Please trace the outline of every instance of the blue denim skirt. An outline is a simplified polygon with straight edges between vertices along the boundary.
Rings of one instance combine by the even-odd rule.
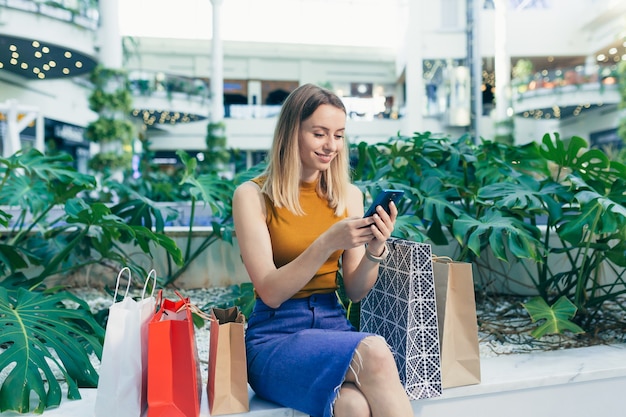
[[[347,319],[345,310],[339,302],[335,293],[328,294],[315,294],[307,298],[287,300],[278,309],[270,308],[258,298],[248,321],[246,332],[246,346],[248,366],[248,377],[250,385],[257,395],[286,407],[292,408],[315,417],[330,417],[336,396],[348,370],[356,348],[363,338],[372,335],[368,333],[357,332]]]

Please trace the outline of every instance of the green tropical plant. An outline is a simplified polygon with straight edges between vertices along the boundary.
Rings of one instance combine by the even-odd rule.
[[[545,335],[562,333],[566,330],[576,334],[585,332],[582,328],[570,321],[575,315],[577,309],[575,305],[564,296],[562,296],[550,307],[542,297],[535,297],[523,304],[534,323],[542,319],[543,323],[532,331],[531,335],[536,338],[540,338]]]
[[[0,370],[10,375],[0,384],[0,410],[29,411],[31,390],[40,398],[35,412],[58,405],[61,393],[49,364],[49,360],[68,382],[68,398],[79,398],[77,387],[95,387],[98,378],[89,362],[88,354],[93,353],[100,358],[104,330],[94,319],[85,303],[59,287],[51,285],[49,278],[65,276],[86,266],[98,263],[118,269],[123,265],[144,276],[146,272],[130,253],[129,248],[134,247],[150,258],[155,247],[163,247],[176,264],[183,262],[180,250],[170,238],[141,224],[129,222],[128,218],[142,218],[145,224],[148,218],[137,203],[135,208],[110,206],[97,202],[89,203],[82,196],[96,188],[96,178],[75,171],[68,155],[45,156],[33,148],[0,160],[0,284],[0,351]],[[126,218],[119,217],[116,212],[124,213]]]
[[[123,138],[125,142],[129,142],[134,133],[134,126],[129,120],[119,120],[112,118],[102,117],[90,124],[89,124],[86,130],[86,138],[95,143],[105,143],[116,142]]]
[[[127,89],[121,89],[110,92],[105,92],[102,88],[97,88],[89,98],[89,105],[91,109],[97,112],[100,112],[108,108],[123,109],[130,109],[132,106],[132,95]]]
[[[164,287],[173,283],[182,276],[196,259],[206,254],[206,250],[212,245],[220,241],[232,244],[233,235],[232,212],[232,195],[237,185],[259,174],[265,168],[262,163],[236,175],[233,180],[224,178],[214,171],[200,173],[199,161],[180,149],[177,153],[183,165],[183,169],[177,171],[176,196],[175,201],[189,202],[189,218],[179,219],[180,213],[174,204],[168,207],[158,204],[141,191],[160,185],[161,181],[153,183],[154,176],[145,177],[140,181],[129,182],[128,178],[124,183],[113,181],[105,182],[106,187],[116,193],[120,201],[115,207],[115,214],[124,219],[128,224],[145,225],[161,232],[166,224],[175,220],[182,220],[182,224],[187,227],[186,237],[180,245],[181,251],[181,264],[177,263],[166,253],[166,270],[160,272],[159,284]],[[210,215],[208,222],[210,228],[207,234],[202,234],[202,238],[198,241],[198,226],[207,226],[207,219],[203,217],[201,223],[197,217],[200,206],[209,207]]]
[[[39,267],[30,272],[26,287],[36,288],[48,277],[55,274],[64,274],[90,264],[113,261],[118,264],[131,265],[138,272],[144,275],[146,271],[133,261],[124,245],[133,243],[149,256],[152,243],[162,245],[175,260],[180,261],[180,251],[172,240],[161,234],[153,232],[144,224],[133,224],[113,213],[122,211],[120,206],[108,206],[101,203],[89,203],[81,196],[97,187],[95,177],[75,171],[71,166],[71,157],[66,155],[46,156],[31,148],[26,153],[19,152],[8,158],[0,158],[0,204],[10,209],[13,214],[1,210],[6,221],[7,230],[1,237],[0,254],[6,262],[0,265],[0,271],[3,284],[10,280],[19,282],[25,268]]]
[[[167,286],[177,280],[188,268],[194,260],[205,254],[208,247],[219,241],[231,243],[233,238],[232,209],[232,197],[235,187],[242,182],[260,173],[263,168],[263,164],[259,164],[251,169],[237,175],[232,180],[224,178],[214,172],[198,174],[198,163],[197,159],[188,155],[186,151],[178,150],[177,154],[181,160],[184,167],[178,187],[185,190],[185,194],[188,194],[191,205],[190,210],[190,217],[187,224],[187,235],[186,242],[182,248],[182,263],[175,268],[175,262],[171,262],[168,255],[168,268],[164,275],[163,286]],[[211,230],[197,245],[192,245],[196,227],[196,212],[199,203],[211,209],[212,216],[210,220]]]
[[[26,413],[31,412],[31,394],[34,393],[38,399],[33,411],[40,414],[47,408],[59,406],[62,396],[62,389],[57,376],[57,372],[67,384],[67,395],[69,399],[80,399],[79,387],[97,387],[98,375],[90,360],[90,354],[94,353],[101,358],[104,330],[93,318],[86,303],[68,292],[51,293],[31,291],[20,287],[16,292],[0,286],[0,326],[3,330],[0,334],[0,370],[9,371],[0,389],[0,412],[11,411]],[[74,301],[80,308],[65,308],[66,301]]]
[[[204,253],[208,247],[219,240],[223,240],[232,243],[232,195],[235,187],[234,183],[221,177],[214,172],[198,175],[196,174],[197,166],[197,160],[189,155],[183,150],[176,153],[184,164],[184,172],[179,186],[184,187],[188,190],[191,202],[191,209],[186,244],[183,250],[183,264],[175,270],[168,264],[167,278],[163,285],[168,285],[181,276],[193,261]],[[194,233],[196,207],[199,201],[210,207],[213,214],[211,221],[211,232],[203,239],[199,245],[192,247],[192,240]]]
[[[376,194],[372,190],[384,187],[404,189],[406,197],[399,206],[400,217],[397,222],[396,235],[418,241],[429,241],[442,247],[456,240],[459,247],[456,259],[475,263],[478,268],[477,291],[494,291],[494,284],[513,279],[495,263],[522,266],[536,291],[549,307],[565,296],[575,305],[577,313],[573,320],[584,329],[591,329],[605,302],[616,299],[626,292],[626,242],[626,166],[616,161],[612,161],[600,150],[590,149],[582,138],[561,139],[558,134],[544,136],[541,142],[518,146],[484,140],[474,145],[466,135],[455,141],[426,132],[415,134],[413,138],[400,137],[385,143],[370,145],[362,143],[356,146],[355,182],[369,195]],[[565,259],[565,265],[555,271],[551,259]],[[605,280],[607,270],[613,275],[613,279]]]
[[[626,294],[626,243],[623,239],[626,235],[626,166],[618,162],[610,160],[603,151],[588,148],[585,140],[575,136],[566,142],[561,140],[557,134],[553,139],[545,135],[540,149],[542,156],[554,166],[554,177],[544,178],[544,183],[551,188],[544,201],[550,196],[561,205],[562,211],[549,210],[545,235],[546,240],[554,233],[561,246],[547,248],[550,254],[558,254],[568,261],[568,268],[558,271],[551,271],[546,261],[537,265],[535,285],[541,295],[550,302],[562,295],[568,295],[582,314],[580,320],[583,327],[589,329],[602,304],[608,300],[615,300],[620,294]],[[614,279],[606,279],[606,271],[614,273]]]
[[[221,308],[238,307],[242,314],[247,318],[249,318],[254,306],[256,300],[253,285],[249,282],[244,282],[244,283],[232,285],[227,288],[225,293],[213,301],[208,303],[201,307],[201,310],[209,314],[212,307]]]

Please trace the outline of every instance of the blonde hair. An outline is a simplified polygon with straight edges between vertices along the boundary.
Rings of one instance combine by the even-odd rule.
[[[262,190],[272,201],[276,207],[285,207],[294,214],[301,215],[305,214],[299,203],[299,190],[301,169],[302,169],[298,143],[299,133],[302,122],[309,118],[320,105],[326,104],[334,106],[346,113],[345,107],[340,98],[330,91],[312,84],[305,84],[292,91],[283,104],[280,112],[275,130],[267,166],[264,174],[266,178]],[[326,199],[331,207],[335,209],[335,214],[339,216],[345,213],[348,188],[350,182],[349,147],[344,135],[344,145],[332,162],[328,170],[322,171],[317,186],[317,194]]]

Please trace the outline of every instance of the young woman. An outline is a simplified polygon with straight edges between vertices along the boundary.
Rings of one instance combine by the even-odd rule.
[[[409,400],[400,381],[393,355],[384,339],[376,335],[354,331],[336,295],[338,270],[341,266],[346,293],[354,302],[362,299],[372,287],[377,277],[379,264],[388,253],[385,243],[393,231],[398,209],[392,204],[388,215],[380,206],[372,217],[363,218],[363,195],[357,187],[350,183],[348,149],[345,137],[346,110],[341,100],[331,92],[307,83],[293,91],[283,104],[278,120],[267,168],[261,176],[238,186],[233,198],[233,212],[236,234],[245,266],[255,289],[257,300],[246,330],[248,377],[251,386],[258,396],[316,417],[407,417],[413,415]]]

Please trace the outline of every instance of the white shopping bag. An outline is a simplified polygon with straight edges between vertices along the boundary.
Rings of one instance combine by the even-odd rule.
[[[131,273],[129,267],[124,267],[118,274],[113,302],[109,309],[109,315],[107,323],[98,383],[94,417],[141,417],[147,405],[146,389],[147,373],[147,353],[148,323],[154,314],[156,300],[154,296],[154,290],[156,286],[156,271],[151,270],[144,284],[141,300],[136,301],[128,295],[131,282]],[[120,279],[124,272],[128,272],[128,283],[124,297],[122,301],[116,302]],[[151,295],[146,298],[146,288],[151,277],[155,280]]]

